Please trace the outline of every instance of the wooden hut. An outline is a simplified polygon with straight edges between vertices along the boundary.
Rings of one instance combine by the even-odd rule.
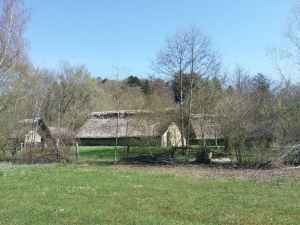
[[[52,146],[56,137],[60,137],[60,139],[69,139],[70,136],[72,136],[68,130],[64,128],[56,127],[49,127],[42,118],[36,118],[34,119],[24,119],[18,122],[16,128],[12,137],[17,143],[23,143],[25,148],[27,147],[25,146],[36,146],[41,144],[41,142],[46,142],[44,143]]]
[[[154,113],[147,110],[122,110],[118,112],[116,111],[95,112],[91,113],[76,133],[76,138],[80,140],[80,145],[115,145],[117,140],[117,145],[133,145],[138,142],[147,142],[148,145],[158,144],[165,147],[168,146],[181,146],[181,134],[177,125],[173,123],[166,125],[166,123],[158,119],[158,117]]]

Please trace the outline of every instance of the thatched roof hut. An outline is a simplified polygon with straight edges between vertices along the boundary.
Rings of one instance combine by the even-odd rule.
[[[170,124],[166,125],[164,122],[160,121],[158,117],[154,113],[147,110],[122,110],[118,112],[116,111],[92,112],[87,118],[83,124],[79,129],[76,134],[76,138],[80,139],[81,145],[114,145],[115,143],[116,137],[118,137],[118,145],[127,145],[129,141],[131,141],[134,139],[143,139],[150,138],[158,140],[162,143],[167,143],[167,141],[163,142],[162,139],[163,134],[169,129]],[[179,145],[178,141],[174,141],[173,145]],[[173,125],[173,130],[179,128]]]
[[[116,138],[117,121],[118,113],[115,111],[107,111],[105,112],[93,112],[89,115],[84,123],[81,127],[77,132],[76,137],[79,138]],[[118,137],[137,137],[150,136],[148,135],[154,136],[158,135],[158,123],[148,124],[146,120],[142,120],[136,115],[143,112],[135,111],[123,111],[123,110],[119,112],[118,131]]]
[[[25,119],[18,121],[18,122],[12,135],[10,137],[18,142],[26,143],[31,142],[40,142],[42,136],[48,136],[49,134],[49,130],[47,126],[42,118],[37,118],[33,119]]]
[[[41,143],[42,137],[47,140],[48,140],[50,144],[56,137],[63,137],[63,139],[68,139],[71,135],[69,131],[67,129],[59,127],[49,127],[42,118],[37,118],[33,119],[25,119],[18,121],[17,125],[13,134],[11,138],[15,140],[16,142],[20,143],[29,144],[37,144]]]

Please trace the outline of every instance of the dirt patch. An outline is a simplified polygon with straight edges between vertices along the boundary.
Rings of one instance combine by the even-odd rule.
[[[214,178],[230,178],[242,180],[252,179],[256,179],[269,180],[280,178],[287,179],[296,179],[300,178],[300,167],[284,167],[279,169],[267,170],[261,170],[249,168],[248,169],[235,167],[226,166],[194,165],[168,166],[161,166],[139,165],[116,165],[122,167],[126,167],[141,173],[149,174],[147,173],[159,174],[163,173],[173,175],[193,177]]]
[[[196,175],[204,177],[222,177],[226,178],[247,179],[273,179],[280,178],[291,179],[300,178],[300,168],[292,167],[285,167],[285,168],[269,170],[246,169],[240,168],[220,168],[216,170],[217,169],[208,169],[199,173],[196,173]]]
[[[300,166],[292,166],[282,165],[277,168],[268,169],[264,166],[255,168],[256,167],[250,168],[240,167],[233,165],[230,159],[224,158],[215,159],[214,161],[212,160],[210,164],[203,164],[195,162],[185,162],[181,160],[177,160],[163,154],[157,154],[152,156],[146,155],[142,155],[133,157],[129,157],[125,159],[120,160],[118,163],[119,166],[124,165],[132,169],[145,172],[146,173],[150,171],[153,173],[164,173],[176,175],[199,177],[209,177],[226,178],[243,179],[241,180],[250,179],[277,179],[275,178],[293,179],[300,178]]]

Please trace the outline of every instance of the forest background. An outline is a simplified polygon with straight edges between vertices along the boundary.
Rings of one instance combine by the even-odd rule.
[[[214,115],[219,125],[219,130],[223,136],[228,149],[234,148],[239,155],[243,152],[248,143],[249,139],[256,139],[251,143],[252,147],[268,148],[271,140],[276,140],[277,145],[286,146],[299,142],[300,134],[299,129],[300,87],[298,82],[290,79],[299,73],[300,58],[300,2],[292,5],[286,20],[286,25],[282,33],[282,44],[279,48],[271,46],[266,49],[266,53],[270,59],[277,77],[283,78],[279,82],[265,76],[261,70],[251,75],[238,64],[233,72],[229,72],[224,69],[222,62],[222,56],[212,39],[195,24],[191,24],[176,31],[163,42],[161,49],[157,50],[154,59],[149,61],[149,65],[153,70],[155,75],[145,78],[141,78],[131,75],[128,69],[117,64],[112,66],[112,75],[106,78],[93,77],[85,65],[78,63],[72,64],[66,60],[59,61],[56,69],[37,67],[33,65],[28,54],[29,42],[23,35],[30,22],[30,18],[34,10],[25,8],[23,0],[3,0],[0,4],[1,8],[0,23],[0,128],[0,145],[2,149],[11,144],[11,137],[17,126],[18,122],[23,119],[43,118],[49,126],[62,127],[74,133],[79,128],[89,113],[96,111],[146,109],[156,111],[168,108],[178,108],[180,112],[178,120],[182,131],[188,138],[190,119],[192,114]]]

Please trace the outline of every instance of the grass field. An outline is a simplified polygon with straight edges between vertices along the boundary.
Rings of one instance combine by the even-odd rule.
[[[299,224],[300,218],[300,179],[277,178],[273,179],[246,179],[228,178],[219,176],[213,177],[198,176],[207,172],[208,168],[194,167],[165,167],[143,166],[113,165],[113,148],[100,149],[95,147],[81,149],[80,162],[70,164],[16,165],[5,163],[0,163],[0,190],[1,194],[0,203],[0,224]],[[208,171],[216,174],[227,173],[220,168],[213,168]],[[122,155],[123,149],[119,148],[117,153]]]

